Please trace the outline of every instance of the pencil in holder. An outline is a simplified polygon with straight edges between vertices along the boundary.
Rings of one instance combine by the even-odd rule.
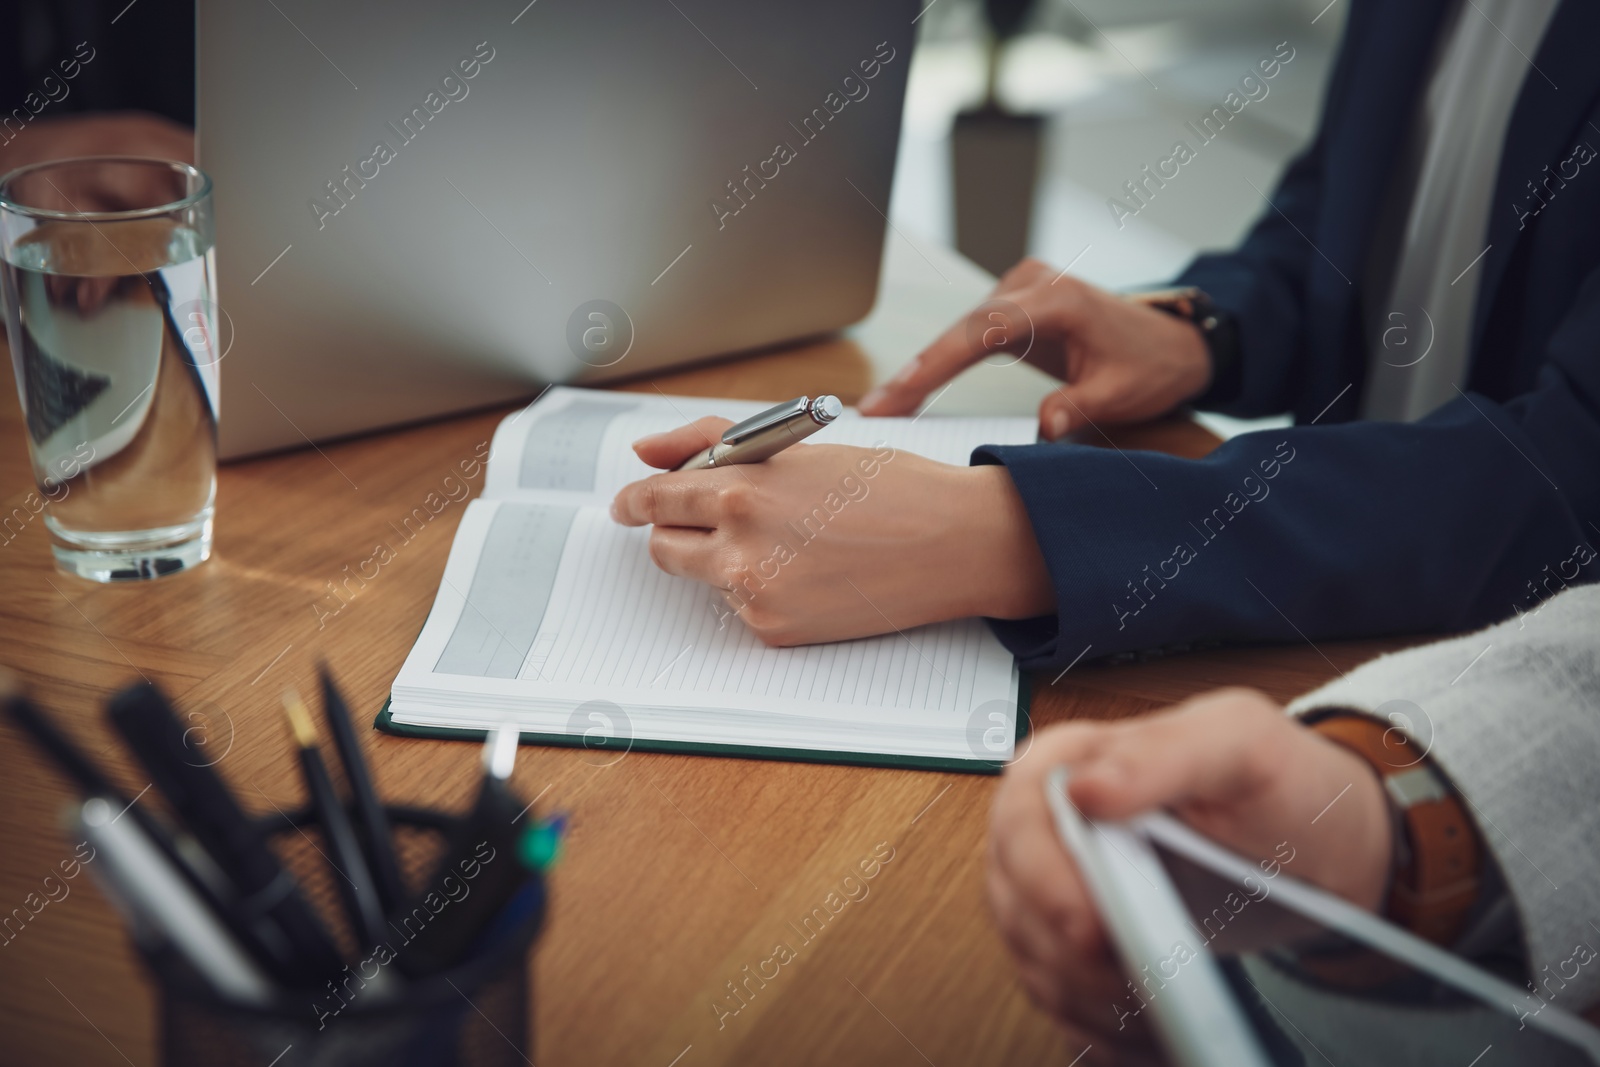
[[[333,879],[339,877],[319,851],[315,813],[302,811],[262,821],[284,864],[339,943],[346,959],[357,959],[319,988],[277,990],[267,1003],[241,1003],[218,992],[174,952],[145,948],[142,955],[159,983],[161,1058],[166,1067],[367,1067],[523,1067],[533,1060],[531,957],[545,914],[542,874],[529,871],[533,902],[457,963],[442,971],[408,979],[400,971],[407,945],[444,911],[469,897],[470,879],[457,878],[466,890],[460,898],[440,896],[437,911],[424,904],[389,919],[392,940],[358,951],[356,933],[344,918]],[[400,868],[409,890],[418,891],[447,849],[457,819],[441,812],[407,807],[387,807]],[[491,862],[515,863],[516,857],[498,855]]]

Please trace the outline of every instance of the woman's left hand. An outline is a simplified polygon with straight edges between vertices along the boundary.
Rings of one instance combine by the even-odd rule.
[[[1264,885],[1287,865],[1294,877],[1327,890],[1370,912],[1383,907],[1394,849],[1383,784],[1370,765],[1354,752],[1314,732],[1259,691],[1226,689],[1195,697],[1167,711],[1113,723],[1071,722],[1040,730],[1027,752],[1007,769],[995,796],[991,816],[987,872],[988,898],[1001,933],[1015,958],[1024,987],[1076,1040],[1094,1047],[1082,1064],[1160,1063],[1140,991],[1115,956],[1099,912],[1071,854],[1061,845],[1045,794],[1045,782],[1055,767],[1069,767],[1068,800],[1089,820],[1123,820],[1144,812],[1164,809],[1213,841],[1259,864]],[[1235,916],[1243,906],[1224,908],[1225,885],[1214,899],[1190,902],[1197,915],[1209,916],[1195,934],[1208,940],[1233,933],[1232,927],[1212,927],[1211,915]]]
[[[611,514],[625,526],[654,525],[649,545],[652,558],[666,572],[703,581],[721,594],[728,607],[768,645],[794,645],[867,636],[970,615],[1022,619],[1054,610],[1054,590],[1021,500],[1002,466],[956,467],[881,445],[873,449],[821,444],[799,444],[761,463],[683,472],[671,470],[716,440],[730,424],[726,419],[710,418],[635,442],[635,450],[646,463],[668,471],[628,485],[615,496]]]

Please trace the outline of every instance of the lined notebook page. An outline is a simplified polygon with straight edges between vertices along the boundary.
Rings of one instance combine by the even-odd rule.
[[[656,699],[686,706],[709,703],[717,706],[778,707],[800,702],[931,712],[959,712],[1009,689],[1013,661],[979,620],[961,620],[868,639],[788,649],[769,649],[753,636],[705,585],[660,572],[647,556],[648,529],[619,527],[598,507],[573,509],[531,502],[474,502],[461,534],[486,527],[468,588],[454,589],[466,599],[431,670],[436,674],[512,679],[532,684],[529,691]],[[529,559],[555,559],[551,550],[563,539],[566,547],[554,569]]]
[[[923,709],[967,707],[987,634],[980,622],[968,621],[920,629],[915,636],[894,634],[846,643],[788,649],[766,648],[704,584],[664,574],[647,557],[648,530],[621,528],[598,510],[579,513],[535,647],[548,636],[547,655],[529,660],[521,677],[615,689],[649,689],[661,692],[716,692],[756,697]]]
[[[739,421],[772,405],[766,403],[709,398],[655,396],[564,388],[553,390],[529,409],[508,418],[495,440],[495,449],[485,495],[499,497],[539,493],[586,494],[609,500],[623,485],[659,472],[640,461],[630,447],[640,437],[672,429],[707,415],[719,415]],[[941,418],[937,416],[883,419],[861,417],[850,408],[837,422],[820,430],[811,441],[869,447],[882,443],[946,463],[966,465],[973,449],[982,444],[1033,443],[1037,425],[1032,418]]]

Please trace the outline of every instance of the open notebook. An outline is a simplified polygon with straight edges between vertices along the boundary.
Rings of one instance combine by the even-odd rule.
[[[608,517],[609,502],[620,487],[653,472],[631,452],[631,441],[712,413],[740,421],[769,404],[555,388],[501,423],[493,439],[483,496],[470,504],[459,527],[432,612],[394,683],[378,726],[395,733],[449,737],[445,731],[484,731],[509,720],[521,727],[525,739],[619,751],[630,748],[987,771],[1010,759],[1016,735],[1025,728],[1014,661],[980,620],[965,620],[839,643],[783,649],[765,647],[707,586],[659,571],[648,557],[648,528],[622,528]],[[960,465],[980,443],[1030,443],[1036,435],[1032,418],[869,419],[848,411],[812,441],[901,449]]]

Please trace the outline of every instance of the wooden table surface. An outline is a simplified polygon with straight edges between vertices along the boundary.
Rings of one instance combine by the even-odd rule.
[[[535,958],[536,1063],[707,1067],[714,1064],[1069,1064],[1078,1053],[1028,1004],[988,918],[982,892],[982,854],[994,777],[635,753],[607,766],[584,750],[522,748],[514,784],[544,808],[574,813],[565,856],[554,875],[552,918]],[[316,661],[329,660],[357,710],[376,713],[429,608],[464,504],[453,501],[332,617],[330,590],[488,438],[509,408],[225,467],[220,472],[214,559],[194,572],[144,585],[97,586],[54,571],[42,520],[0,533],[0,658],[96,752],[131,796],[147,785],[101,720],[107,695],[141,676],[161,685],[204,729],[219,769],[253,810],[300,804],[302,793],[278,706],[285,685],[310,690]],[[0,724],[0,918],[18,908],[31,918],[0,938],[0,1063],[156,1064],[155,1001],[117,916],[86,875],[44,883],[74,848],[59,826],[69,787],[8,725]],[[1033,678],[1035,723],[1135,715],[1220,684],[1249,684],[1284,699],[1395,645],[1392,641],[1216,651]],[[844,338],[629,384],[631,389],[777,399],[826,387],[852,402],[881,374],[881,360]],[[401,738],[364,735],[379,786],[390,801],[458,807],[476,778],[477,745]],[[880,845],[894,857],[794,960],[720,1025],[715,1004],[780,941]],[[23,503],[32,488],[16,396],[8,387],[0,404],[0,517]],[[1119,444],[1199,456],[1216,442],[1193,422],[1173,421],[1116,434]]]

